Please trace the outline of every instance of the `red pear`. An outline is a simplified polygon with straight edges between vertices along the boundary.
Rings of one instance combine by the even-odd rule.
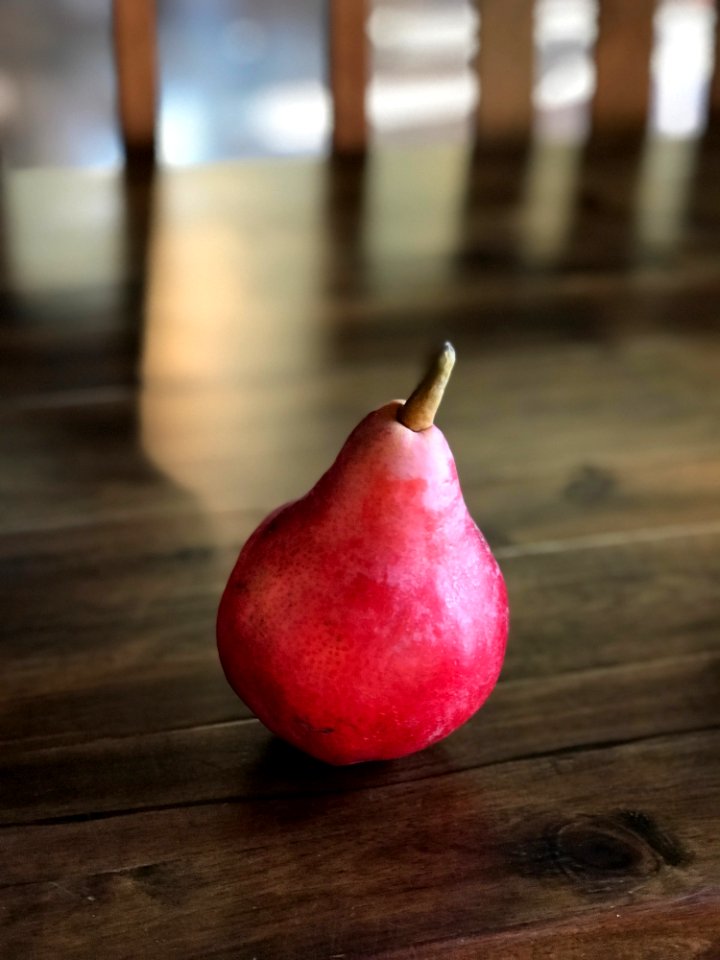
[[[218,612],[217,633],[220,660],[233,689],[271,731],[307,753],[335,765],[398,758],[437,742],[468,720],[487,699],[501,673],[508,628],[507,592],[498,564],[465,506],[451,450],[433,419],[455,358],[448,343],[408,402],[394,401],[369,414],[353,431],[331,467],[306,496],[276,510],[258,527],[242,549],[223,594]]]

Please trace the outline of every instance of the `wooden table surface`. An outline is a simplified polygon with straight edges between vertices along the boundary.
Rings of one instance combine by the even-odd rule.
[[[552,146],[525,154],[467,154],[458,147],[375,155],[363,163],[267,162],[128,176],[40,169],[6,176],[0,193],[1,407],[0,955],[5,960],[268,960],[603,959],[718,960],[720,939],[720,149],[711,143],[577,153]],[[270,508],[307,490],[330,463],[347,433],[367,411],[411,389],[430,349],[447,336],[456,344],[459,362],[438,420],[454,451],[468,505],[502,562],[512,604],[511,638],[501,681],[486,706],[448,741],[402,761],[343,768],[324,767],[275,740],[229,691],[216,659],[213,616],[239,545]]]

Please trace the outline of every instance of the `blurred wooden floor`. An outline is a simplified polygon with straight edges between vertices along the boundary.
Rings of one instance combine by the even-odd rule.
[[[6,178],[0,196],[0,419],[2,674],[0,696],[0,955],[9,958],[267,960],[365,958],[712,960],[720,956],[720,206],[719,145],[707,142],[694,152],[672,144],[652,151],[465,155],[456,149],[380,154],[362,164],[273,163],[217,166],[148,177],[34,170]],[[501,559],[513,604],[510,644],[501,683],[482,712],[448,741],[404,761],[342,769],[323,767],[275,741],[228,691],[213,649],[215,606],[238,547],[265,513],[313,484],[366,411],[410,390],[429,350],[448,336],[460,358],[438,421],[454,450],[468,505]]]

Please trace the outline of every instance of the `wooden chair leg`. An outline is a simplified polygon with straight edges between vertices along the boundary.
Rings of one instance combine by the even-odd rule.
[[[534,58],[534,0],[476,0],[480,16],[480,46],[477,64],[479,73],[480,95],[476,119],[478,140],[482,143],[499,145],[526,140],[531,133],[533,117],[532,95],[535,69]]]
[[[720,133],[720,0],[716,0],[715,12],[714,41],[714,62],[708,97],[708,123],[709,131],[714,137]]]
[[[157,20],[155,0],[113,0],[113,31],[118,97],[119,118],[126,159],[153,159],[155,152],[155,139],[157,92],[156,70]]]
[[[361,154],[367,147],[366,92],[368,77],[367,0],[329,0],[329,49],[330,83],[332,105],[332,142],[333,152],[338,155]]]
[[[598,9],[598,34],[595,53],[597,72],[597,84],[592,106],[592,140],[621,136],[641,137],[646,128],[650,95],[650,63],[654,40],[654,16],[658,0],[633,0],[632,4],[624,0],[602,0]]]

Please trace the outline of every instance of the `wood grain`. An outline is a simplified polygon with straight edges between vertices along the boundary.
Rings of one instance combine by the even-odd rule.
[[[1,824],[50,822],[67,817],[96,817],[103,814],[314,791],[322,793],[338,785],[351,790],[352,784],[403,783],[526,757],[560,754],[567,749],[639,741],[679,732],[712,729],[720,726],[719,696],[720,659],[715,655],[662,661],[649,668],[609,668],[555,678],[501,683],[491,703],[451,740],[388,768],[372,768],[333,777],[319,768],[315,785],[308,770],[300,784],[282,773],[268,782],[258,773],[268,755],[280,767],[301,769],[304,765],[254,720],[242,720],[151,734],[137,733],[123,737],[94,740],[86,744],[46,749],[4,749],[9,758],[0,769],[5,786],[0,811]]]
[[[378,955],[383,960],[403,960],[420,954],[428,960],[449,956],[456,960],[475,960],[480,950],[483,957],[492,960],[513,956],[513,960],[584,960],[596,949],[598,941],[619,960],[644,960],[649,956],[683,960],[687,958],[706,960],[715,956],[720,933],[717,899],[711,896],[697,895],[668,903],[666,912],[660,916],[652,905],[624,906],[619,910],[611,906],[592,916],[563,921],[539,928],[532,924],[520,929],[498,935],[471,937],[441,942],[431,942]]]
[[[713,383],[720,354],[714,337],[700,334],[688,339],[665,324],[642,331],[587,331],[587,342],[536,331],[535,340],[509,351],[503,341],[479,340],[458,331],[459,366],[438,418],[456,454],[461,479],[472,511],[503,542],[718,518],[714,511],[718,448],[713,421],[720,407]],[[250,510],[258,519],[279,503],[305,492],[327,467],[352,427],[368,410],[407,390],[417,375],[422,337],[411,337],[407,350],[394,349],[396,364],[381,360],[338,364],[308,378],[301,374],[242,388],[204,386],[182,394],[161,383],[135,398],[123,392],[50,399],[34,398],[1,414],[0,453],[7,464],[0,478],[2,530],[9,532],[171,511],[200,514],[228,510]],[[596,403],[594,378],[601,376],[608,396]],[[633,307],[627,299],[613,314],[617,321]],[[573,406],[568,406],[564,383],[573,381]],[[149,433],[155,424],[165,431],[155,444]],[[52,496],[59,477],[63,479],[63,497]],[[292,472],[277,468],[286,459],[294,463]]]
[[[605,912],[665,905],[661,915],[709,896],[708,884],[717,882],[716,784],[718,736],[705,734],[644,745],[501,765],[404,785],[312,796],[150,813],[62,827],[65,841],[84,853],[81,860],[51,842],[53,827],[3,833],[5,856],[14,848],[31,858],[29,844],[43,843],[41,879],[4,888],[9,947],[31,944],[38,953],[53,943],[79,959],[99,950],[110,959],[144,951],[149,940],[174,956],[232,957],[240,951],[271,958],[381,955],[386,950],[444,940],[457,941],[520,930],[541,915],[546,923],[597,920]],[[687,940],[703,943],[701,931],[685,929]],[[704,937],[714,928],[706,911]],[[714,771],[710,778],[696,776],[700,770]]]
[[[163,547],[164,530],[139,524],[134,530],[120,527],[53,535],[54,547],[69,546],[72,557],[32,552],[34,570],[16,555],[2,564],[5,593],[4,695],[0,713],[3,753],[18,756],[25,750],[226,722],[249,715],[229,692],[218,666],[214,645],[214,619],[221,588],[233,562],[235,545],[214,553],[175,536]],[[543,685],[559,675],[601,670],[597,675],[577,678],[583,689],[603,676],[602,670],[623,665],[622,683],[642,686],[647,665],[658,664],[660,687],[676,668],[694,674],[710,668],[717,648],[719,537],[698,535],[575,550],[566,542],[564,551],[517,554],[512,548],[498,549],[513,603],[513,624],[502,682],[542,680]],[[650,697],[637,700],[648,723],[667,721]],[[706,696],[688,704],[690,715],[673,721],[694,727]],[[526,691],[518,696],[541,696],[539,691]],[[700,687],[712,682],[712,668]],[[622,716],[614,717],[622,736]],[[569,695],[564,708],[574,709]]]

